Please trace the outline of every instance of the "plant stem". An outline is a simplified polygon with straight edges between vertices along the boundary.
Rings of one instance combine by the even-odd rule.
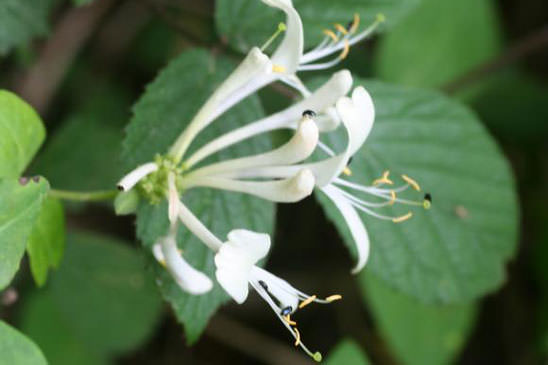
[[[65,200],[85,202],[90,201],[94,201],[111,200],[115,198],[118,192],[119,191],[113,190],[109,190],[87,191],[83,192],[51,189],[48,194],[53,198],[57,198]]]

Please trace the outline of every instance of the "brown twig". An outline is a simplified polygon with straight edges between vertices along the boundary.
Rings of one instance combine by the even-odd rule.
[[[206,335],[224,344],[237,349],[247,355],[267,364],[278,365],[286,364],[303,365],[311,363],[305,357],[296,350],[292,349],[288,344],[277,341],[238,322],[217,313],[206,330]]]
[[[117,0],[97,0],[90,5],[69,10],[65,13],[56,25],[52,35],[42,49],[37,62],[31,68],[18,82],[15,87],[16,92],[36,108],[39,113],[43,113],[47,108],[65,74],[79,51],[91,34],[102,17]]]
[[[442,89],[448,93],[453,93],[468,86],[485,77],[535,52],[548,46],[548,24],[539,30],[517,42],[496,58],[478,66],[463,75],[443,86]]]

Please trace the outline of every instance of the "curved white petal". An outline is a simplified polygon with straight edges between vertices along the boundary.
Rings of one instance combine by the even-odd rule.
[[[335,190],[332,186],[328,185],[320,189],[336,206],[342,215],[349,228],[351,234],[356,245],[358,260],[355,267],[353,268],[352,273],[356,274],[361,271],[367,262],[369,256],[370,246],[369,238],[365,227],[358,213],[341,193]]]
[[[127,191],[134,187],[139,181],[148,175],[158,170],[158,166],[154,162],[150,162],[139,166],[132,171],[126,175],[118,182],[117,186],[119,190],[123,191]]]
[[[179,194],[176,188],[175,181],[175,177],[174,173],[169,173],[168,178],[168,217],[171,224],[175,223],[179,214]]]
[[[261,0],[266,4],[272,7],[275,7],[285,12],[286,16],[286,24],[287,28],[282,41],[272,56],[272,60],[275,65],[280,65],[284,67],[287,74],[292,74],[296,72],[300,62],[300,58],[302,57],[304,40],[302,22],[298,13],[294,8],[291,0]]]
[[[161,249],[165,262],[166,268],[170,273],[180,288],[189,293],[194,295],[203,294],[212,289],[213,283],[205,274],[195,269],[183,259],[177,248],[175,237],[170,235],[161,239]]]
[[[294,122],[299,120],[305,110],[312,110],[319,114],[324,111],[331,110],[338,99],[348,93],[352,85],[352,78],[349,70],[343,70],[333,74],[331,78],[316,90],[308,97],[289,107],[281,111],[270,116],[236,129],[217,138],[198,150],[186,162],[187,166],[192,166],[203,159],[217,151],[256,135],[277,129],[284,128],[294,128],[298,125]]]
[[[231,231],[228,235],[228,241],[223,244],[215,256],[216,273],[216,277],[219,283],[223,288],[234,300],[240,304],[244,302],[248,295],[248,285],[252,269],[256,262],[267,254],[270,247],[270,237],[266,234],[262,234],[242,229]]]
[[[188,179],[219,174],[237,170],[246,169],[255,167],[276,165],[293,164],[304,160],[310,156],[314,150],[318,142],[319,132],[314,120],[306,117],[301,119],[296,132],[288,142],[278,148],[271,151],[255,155],[224,161],[203,167],[190,174],[186,178]]]
[[[277,202],[295,202],[303,199],[311,194],[315,184],[315,179],[313,174],[309,169],[303,168],[290,178],[272,181],[255,181],[235,180],[223,177],[213,176],[206,176],[186,181],[184,188],[199,187],[207,187],[250,194],[269,200]]]
[[[238,94],[241,89],[246,89],[257,80],[261,80],[267,77],[272,71],[272,64],[269,58],[256,47],[254,47],[240,64],[214,92],[193,118],[187,127],[174,144],[169,153],[179,159],[185,152],[196,135],[213,121],[218,116],[233,105],[239,100],[227,104],[227,100],[231,98],[231,95]]]

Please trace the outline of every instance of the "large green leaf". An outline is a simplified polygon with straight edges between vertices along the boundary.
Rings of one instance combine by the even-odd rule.
[[[58,270],[50,279],[52,300],[76,339],[83,344],[93,353],[117,353],[127,351],[139,345],[151,334],[158,319],[161,301],[154,287],[153,281],[147,273],[144,259],[132,249],[125,246],[126,242],[98,235],[80,233],[69,235],[64,259]]]
[[[0,3],[0,56],[4,55],[13,47],[24,43],[36,36],[44,35],[48,29],[48,18],[49,10],[52,4],[53,0],[2,0]]]
[[[459,76],[478,64],[486,61],[497,54],[500,48],[500,37],[495,9],[492,0],[424,0],[415,10],[382,39],[377,53],[376,66],[377,75],[384,80],[415,86],[438,86]]]
[[[343,340],[331,351],[325,362],[326,365],[369,365],[370,363],[366,356],[360,348],[354,341],[350,340]]]
[[[438,365],[451,364],[462,348],[474,322],[477,308],[475,304],[453,305],[425,305],[412,298],[392,290],[371,275],[360,275],[361,287],[376,323],[382,335],[393,350],[394,355],[399,359],[399,363],[406,365]]]
[[[18,365],[47,365],[47,362],[39,348],[31,340],[9,325],[2,321],[0,321],[0,348],[1,360],[3,364]]]
[[[43,141],[45,136],[45,130],[41,119],[29,105],[14,94],[8,91],[0,90],[0,178],[5,177],[18,177],[29,163]]]
[[[35,221],[40,213],[43,200],[48,190],[49,186],[45,178],[38,178],[21,180],[11,179],[0,179],[0,290],[9,284],[19,268],[19,264],[24,252]]]
[[[362,219],[369,233],[371,244],[371,256],[365,272],[371,271],[393,287],[425,302],[459,302],[470,301],[498,288],[505,278],[505,262],[515,251],[517,230],[517,201],[512,174],[505,159],[490,136],[472,112],[460,104],[432,91],[394,86],[377,82],[357,80],[371,92],[376,108],[376,120],[371,134],[363,147],[354,157],[352,164],[353,176],[348,180],[368,185],[386,169],[390,169],[396,181],[399,174],[406,174],[419,181],[424,189],[433,195],[432,209],[426,211],[417,207],[411,220],[396,224],[361,213]],[[354,251],[354,244],[348,229],[339,212],[322,194],[318,195],[327,213],[335,223],[348,246]],[[380,212],[395,217],[407,213],[409,207],[396,204]],[[345,139],[331,137],[327,144],[342,145]],[[418,192],[413,199],[423,200]]]
[[[30,266],[33,277],[38,286],[42,286],[46,281],[49,268],[57,268],[61,261],[65,245],[65,225],[63,207],[59,200],[51,198],[47,198],[44,202],[40,213],[35,223],[27,245],[27,252],[29,256]]]
[[[404,15],[418,4],[421,0],[379,0],[371,1],[349,0],[316,0],[312,1],[306,0],[295,0],[294,4],[302,19],[305,30],[305,45],[309,47],[319,43],[324,36],[321,30],[333,27],[333,23],[341,23],[345,25],[352,20],[355,13],[361,15],[361,29],[372,23],[379,12],[384,14],[389,25],[396,24]],[[258,0],[219,0],[216,4],[215,16],[217,29],[221,37],[228,40],[231,45],[244,53],[254,46],[261,46],[275,31],[279,22],[285,20],[282,12],[272,8]]]
[[[33,293],[25,299],[25,303],[22,309],[20,328],[25,333],[40,346],[50,364],[61,365],[98,365],[108,363],[103,359],[104,355],[95,353],[76,337],[70,327],[70,324],[56,305],[50,292],[45,289]],[[81,313],[85,316],[89,313]]]
[[[134,108],[135,115],[128,129],[124,153],[130,167],[153,158],[154,153],[164,153],[210,93],[227,75],[234,66],[225,60],[211,58],[206,52],[198,50],[184,53],[168,65],[148,88],[146,92]],[[231,229],[244,228],[271,233],[273,225],[274,204],[240,194],[218,192],[207,189],[185,192],[184,201],[209,229],[223,240]],[[214,312],[228,297],[217,284],[210,293],[198,296],[187,295],[179,288],[160,265],[156,265],[159,286],[164,296],[172,305],[179,320],[184,324],[188,342],[196,341]],[[263,113],[257,97],[250,97],[216,121],[201,134],[197,146],[209,140],[214,136],[261,117]],[[145,203],[138,210],[137,235],[149,248],[157,238],[167,233],[167,209],[165,203],[152,206]],[[195,267],[213,277],[214,270],[213,255],[201,242],[182,227],[178,239],[186,259]],[[270,147],[269,137],[260,137],[217,154],[213,159],[224,159],[264,151]]]

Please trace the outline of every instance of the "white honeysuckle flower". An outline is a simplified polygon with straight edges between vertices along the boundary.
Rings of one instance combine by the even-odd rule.
[[[389,216],[378,213],[374,210],[398,203],[421,206],[428,209],[432,198],[426,194],[423,201],[416,201],[400,198],[396,195],[410,188],[420,191],[419,184],[406,175],[402,175],[403,185],[393,189],[382,186],[394,184],[388,177],[388,172],[384,173],[383,177],[374,181],[373,185],[367,186],[350,182],[340,176],[350,174],[351,170],[347,167],[352,157],[362,146],[372,130],[375,116],[374,104],[370,96],[363,87],[358,87],[353,90],[352,97],[341,97],[336,104],[336,110],[346,131],[347,137],[347,145],[342,153],[336,154],[328,147],[324,147],[330,156],[318,162],[253,168],[248,169],[219,172],[218,178],[234,179],[255,178],[286,178],[305,168],[310,170],[314,174],[317,187],[334,203],[343,216],[349,228],[356,245],[358,260],[351,273],[358,273],[365,265],[369,256],[369,240],[367,231],[358,215],[358,211],[364,212],[377,218],[388,220],[398,223],[409,219],[412,215],[411,211],[399,216]],[[360,198],[347,190],[374,196],[378,201],[371,202]]]
[[[216,273],[217,280],[222,287],[237,303],[242,304],[247,298],[250,284],[263,299],[264,299],[295,339],[295,346],[299,346],[309,355],[317,361],[322,360],[319,352],[313,353],[303,344],[295,322],[291,318],[292,314],[313,302],[325,304],[341,299],[341,295],[333,295],[324,299],[319,299],[314,295],[308,295],[295,288],[286,281],[257,266],[256,263],[267,255],[271,245],[269,235],[242,229],[231,230],[227,237],[228,241],[221,245],[215,257]]]

